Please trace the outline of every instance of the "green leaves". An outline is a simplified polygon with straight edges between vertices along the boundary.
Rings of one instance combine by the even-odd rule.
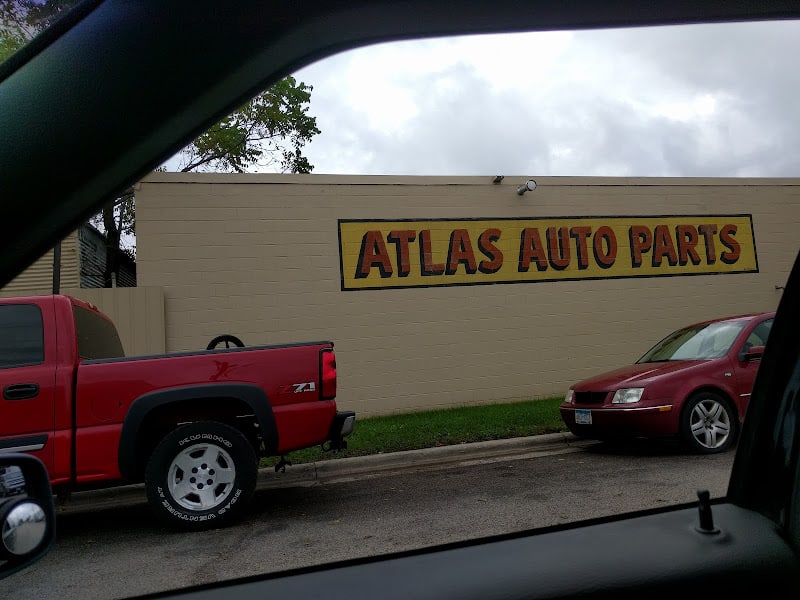
[[[22,32],[13,30],[0,30],[0,62],[4,61],[26,43],[27,39]]]
[[[0,0],[0,62],[4,61],[15,52],[26,44],[38,33],[48,27],[54,22],[65,12],[77,4],[79,0]]]
[[[282,79],[210,128],[191,143],[183,152],[182,172],[200,170],[207,171],[244,172],[256,166],[260,167],[277,166],[282,172],[309,173],[314,168],[302,153],[302,148],[320,131],[316,124],[316,118],[308,114],[312,87],[290,76]]]

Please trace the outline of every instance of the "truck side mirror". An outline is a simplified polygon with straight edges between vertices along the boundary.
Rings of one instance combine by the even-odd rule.
[[[46,467],[39,459],[31,455],[18,453],[0,454],[0,580],[29,566],[45,555],[49,550],[55,537],[55,510],[53,496]]]

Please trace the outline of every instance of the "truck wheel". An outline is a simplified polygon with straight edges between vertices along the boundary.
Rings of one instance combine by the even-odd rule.
[[[693,452],[707,454],[727,451],[734,444],[738,431],[738,419],[735,411],[727,399],[713,392],[702,392],[689,398],[683,410],[681,421],[681,433],[685,442]]]
[[[230,426],[215,422],[196,422],[179,427],[164,437],[152,454],[145,471],[145,485],[149,502],[158,515],[177,528],[187,530],[201,530],[221,527],[230,524],[242,516],[255,489],[257,474],[257,460],[253,447],[241,432]]]

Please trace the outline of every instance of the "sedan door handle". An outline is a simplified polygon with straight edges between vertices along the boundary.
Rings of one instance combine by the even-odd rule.
[[[34,398],[39,395],[39,385],[34,383],[30,383],[28,384],[15,384],[6,386],[3,390],[3,398],[7,400],[18,400]]]

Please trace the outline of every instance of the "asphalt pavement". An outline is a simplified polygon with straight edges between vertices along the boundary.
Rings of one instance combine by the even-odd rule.
[[[319,484],[354,480],[391,474],[400,471],[432,470],[460,465],[480,464],[571,452],[598,443],[590,440],[583,440],[569,433],[556,433],[541,435],[444,446],[406,451],[345,458],[333,458],[323,461],[287,466],[285,472],[275,472],[273,467],[259,469],[257,490],[274,488],[301,487]],[[72,493],[68,499],[59,500],[58,513],[77,513],[147,502],[143,483],[104,489]]]

